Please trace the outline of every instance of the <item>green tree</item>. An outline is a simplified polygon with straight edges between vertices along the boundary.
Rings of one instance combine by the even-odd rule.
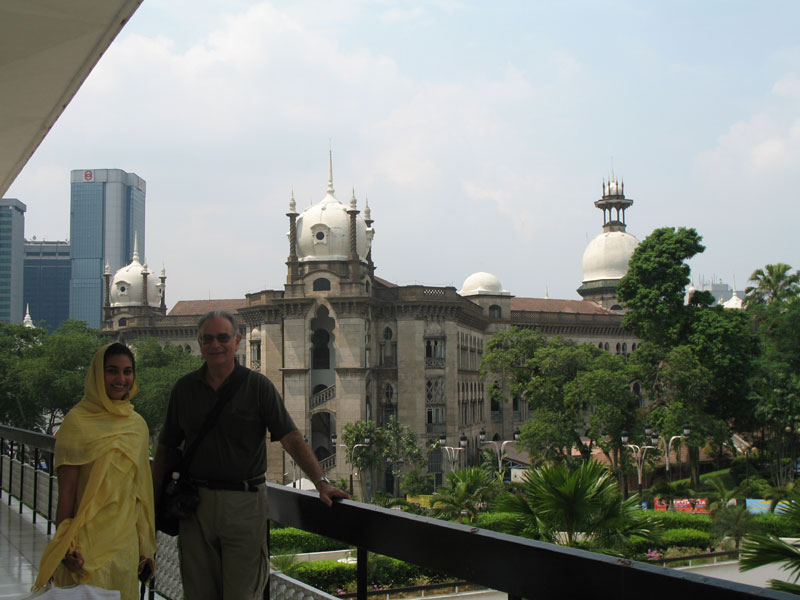
[[[764,268],[755,269],[748,280],[756,284],[745,288],[744,304],[747,309],[762,305],[785,301],[796,297],[800,291],[800,272],[790,273],[792,267],[785,263],[767,264]]]
[[[84,397],[85,378],[93,355],[102,345],[109,342],[96,330],[90,329],[85,322],[68,320],[64,322],[51,334],[40,338],[40,342],[25,358],[19,367],[20,393],[37,412],[37,424],[46,433],[52,433],[69,410]]]
[[[42,398],[25,394],[22,385],[23,371],[26,361],[40,353],[42,340],[48,335],[45,329],[29,328],[19,325],[0,322],[0,417],[3,423],[26,429],[39,429],[42,424],[41,414]]]
[[[495,505],[498,511],[510,513],[515,516],[508,521],[508,533],[574,546],[579,540],[595,547],[621,547],[628,536],[635,534],[646,537],[650,535],[651,523],[646,519],[635,518],[641,512],[637,506],[638,498],[623,499],[612,474],[600,463],[589,461],[572,468],[565,464],[552,464],[527,471],[523,476],[521,494],[503,494]]]
[[[143,417],[148,425],[153,443],[164,421],[172,388],[178,379],[201,366],[203,360],[198,356],[192,355],[190,351],[182,346],[169,344],[162,345],[158,339],[150,337],[136,339],[131,344],[136,356],[136,375],[140,390],[133,402],[136,409]]]
[[[475,467],[470,467],[460,470],[447,472],[446,481],[431,498],[431,513],[433,517],[460,522],[473,523],[483,506],[496,496],[498,484],[495,478],[485,470]]]
[[[690,282],[690,268],[686,261],[706,248],[701,243],[701,236],[693,229],[660,228],[653,231],[636,249],[629,262],[627,272],[617,285],[617,295],[628,310],[622,325],[634,330],[640,338],[665,347],[677,345],[687,337],[688,313],[684,301],[686,288]],[[697,294],[699,300],[707,300],[709,296]]]
[[[412,470],[425,462],[416,433],[411,430],[409,426],[399,423],[393,416],[384,427],[378,427],[374,421],[362,421],[345,424],[341,438],[348,449],[348,462],[352,459],[352,465],[362,473],[367,473],[370,483],[369,488],[365,488],[362,475],[362,498],[368,499],[368,490],[376,490],[377,475],[388,470],[393,475],[395,483],[394,495],[399,495],[399,478],[405,470]],[[364,439],[369,439],[369,444],[356,448],[356,444],[364,444]]]
[[[690,271],[687,261],[704,248],[699,235],[694,229],[658,228],[638,246],[630,260],[628,271],[616,287],[618,296],[628,310],[622,324],[632,328],[644,342],[633,356],[634,367],[647,393],[651,423],[660,421],[669,425],[669,429],[659,426],[659,431],[666,434],[679,428],[674,422],[690,422],[692,433],[688,441],[693,482],[698,485],[697,465],[700,448],[711,435],[720,449],[734,428],[751,428],[754,422],[753,403],[748,399],[750,383],[759,349],[747,316],[738,311],[727,311],[720,307],[712,307],[713,298],[708,292],[695,292],[687,304],[684,298]]]
[[[797,584],[797,580],[800,575],[800,549],[770,534],[751,534],[745,538],[741,546],[740,563],[740,570],[745,571],[769,564],[776,563],[781,563],[781,569],[789,572],[794,577],[794,582],[786,582],[774,579],[769,581],[769,588],[795,594],[800,594],[800,585]],[[796,494],[790,500],[789,505],[784,514],[792,524],[793,528],[800,527],[800,495]]]

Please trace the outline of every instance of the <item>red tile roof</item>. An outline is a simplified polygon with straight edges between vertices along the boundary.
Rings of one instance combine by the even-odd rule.
[[[224,299],[202,300],[192,300],[178,301],[168,314],[171,316],[203,315],[208,312],[214,310],[222,310],[233,313],[246,306],[246,300],[243,298],[239,299]]]
[[[603,308],[594,302],[585,300],[567,300],[536,298],[517,298],[511,297],[511,311],[518,311],[560,313],[585,314],[616,314]]]

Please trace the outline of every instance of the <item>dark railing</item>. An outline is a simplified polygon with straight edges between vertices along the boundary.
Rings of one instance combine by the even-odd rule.
[[[357,548],[358,599],[367,600],[366,563],[368,552],[389,556],[445,573],[456,578],[507,593],[510,598],[534,598],[538,600],[576,598],[607,598],[617,600],[639,600],[643,598],[700,598],[704,600],[758,598],[796,598],[791,595],[748,585],[716,579],[654,565],[536,541],[351,501],[339,501],[330,509],[319,502],[317,494],[269,484],[270,518],[284,524],[343,541]]]
[[[444,573],[457,579],[507,593],[510,599],[525,598],[548,600],[575,598],[638,600],[642,598],[700,598],[704,600],[727,600],[765,598],[786,599],[797,598],[792,595],[649,564],[536,541],[352,501],[339,501],[330,509],[320,502],[317,494],[270,483],[268,487],[271,520],[342,541],[357,548],[357,598],[367,600],[367,557],[369,552],[389,556]],[[0,425],[0,436],[7,451],[12,441],[20,456],[24,456],[23,446],[52,452],[52,438]],[[13,483],[12,475],[0,473],[0,483]]]

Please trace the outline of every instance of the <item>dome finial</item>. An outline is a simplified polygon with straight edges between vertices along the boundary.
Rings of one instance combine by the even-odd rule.
[[[132,263],[139,263],[140,259],[138,251],[138,231],[134,231],[134,246],[132,259]]]
[[[334,192],[333,184],[332,165],[332,151],[333,150],[329,149],[329,173],[327,193],[333,196]]]
[[[291,191],[291,195],[289,203],[289,209],[291,213],[295,213],[296,211],[296,202],[293,193],[293,188]]]
[[[354,186],[352,189],[352,195],[350,201],[350,209],[355,211],[357,207],[357,203],[355,195]]]
[[[368,202],[368,198],[365,197],[365,204],[364,217],[367,221],[371,219],[371,211]]]
[[[23,326],[27,328],[34,328],[35,326],[30,314],[30,311],[29,304],[30,303],[26,304],[26,312],[25,316],[23,320]]]

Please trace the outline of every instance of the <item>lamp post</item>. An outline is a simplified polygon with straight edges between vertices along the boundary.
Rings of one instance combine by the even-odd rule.
[[[514,439],[502,441],[496,440],[486,440],[486,431],[482,428],[479,433],[479,440],[482,445],[490,444],[494,447],[498,460],[498,472],[502,474],[502,456],[506,445],[513,443],[518,442],[520,438],[520,431],[518,428],[513,432]]]
[[[331,435],[331,442],[334,447],[339,446],[345,448],[347,455],[347,459],[350,466],[349,482],[350,486],[350,491],[351,497],[354,493],[354,486],[353,482],[354,476],[354,471],[353,456],[356,449],[360,447],[369,447],[371,441],[369,436],[365,436],[364,443],[359,443],[355,444],[351,447],[349,447],[345,444],[337,444],[337,435],[334,431]]]
[[[669,481],[670,467],[670,452],[673,441],[687,437],[690,435],[691,431],[689,423],[684,423],[683,428],[682,434],[678,435],[671,436],[667,442],[664,437],[666,445],[665,450],[666,451],[665,455],[666,477]],[[655,437],[658,437],[658,433],[654,432]]]
[[[451,447],[446,445],[447,437],[445,433],[442,433],[439,438],[440,448],[445,451],[450,465],[450,471],[454,470],[456,461],[459,457],[459,452],[465,451],[467,444],[467,438],[463,431],[459,439],[459,447]]]
[[[646,455],[648,449],[657,449],[658,437],[651,437],[652,445],[644,445],[628,444],[628,431],[624,430],[621,433],[621,443],[631,450],[637,467],[637,476],[639,500],[641,504],[642,492],[642,477],[643,467]],[[649,429],[651,436],[655,433],[647,427],[646,434]]]

